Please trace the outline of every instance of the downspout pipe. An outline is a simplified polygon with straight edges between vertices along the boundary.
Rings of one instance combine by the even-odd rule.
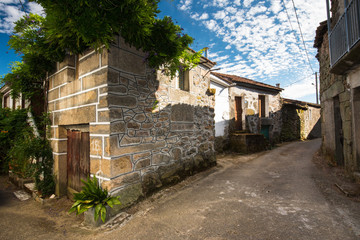
[[[329,0],[326,0],[327,14],[327,23],[328,33],[329,49],[330,65],[332,68],[332,59],[331,54],[332,56],[331,51],[332,53],[331,48],[331,26],[330,9],[330,5]]]
[[[330,7],[329,0],[326,0],[327,14],[327,20],[328,34],[332,33],[331,32],[331,24],[330,11]]]

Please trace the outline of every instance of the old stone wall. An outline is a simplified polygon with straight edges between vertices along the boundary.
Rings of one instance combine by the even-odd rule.
[[[304,121],[304,123],[302,133],[302,138],[305,139],[309,139],[320,138],[321,136],[321,125],[320,121],[321,113],[321,108],[317,107],[308,106],[306,112],[305,110],[303,115]]]
[[[279,93],[275,94],[260,90],[252,89],[244,87],[236,86],[238,87],[230,87],[230,119],[234,120],[229,124],[230,132],[234,132],[235,106],[235,97],[238,96],[242,97],[242,116],[243,128],[252,133],[260,133],[262,125],[265,126],[270,126],[269,130],[270,140],[275,142],[279,140],[281,129],[281,101]],[[259,95],[265,95],[265,117],[259,118],[259,107],[258,105]]]
[[[286,141],[301,140],[317,138],[321,138],[321,132],[320,115],[321,109],[318,107],[308,106],[300,107],[296,105],[292,104],[284,104],[282,108],[282,122],[281,137],[281,141]]]
[[[103,90],[108,84],[108,78],[109,70],[107,65],[108,57],[107,50],[100,53],[89,50],[85,54],[78,56],[67,56],[65,60],[61,63],[57,63],[56,72],[49,76],[48,109],[52,121],[50,141],[53,149],[54,161],[54,170],[57,184],[56,189],[56,194],[61,195],[66,194],[67,184],[67,129],[77,129],[81,128],[84,131],[89,132],[90,125],[102,122],[102,115],[100,101],[101,96],[105,94]],[[95,135],[90,135],[92,143]]]
[[[321,45],[318,49],[318,58],[320,66],[320,80],[321,112],[322,145],[322,151],[331,163],[338,164],[337,154],[343,154],[344,164],[347,170],[352,171],[355,169],[355,163],[353,159],[353,151],[352,114],[350,98],[351,100],[351,92],[345,75],[336,75],[330,73],[330,61],[328,39],[327,31],[323,36],[323,41]],[[335,126],[335,115],[339,115],[341,119],[341,126],[342,130],[338,133],[335,132],[340,128]],[[338,113],[334,107],[335,101],[339,101],[339,111]],[[340,135],[340,143],[337,144],[338,139],[337,134]],[[341,152],[337,153],[337,148]]]
[[[49,94],[49,109],[51,113],[53,122],[51,139],[55,158],[55,173],[57,177],[59,195],[66,187],[66,166],[67,146],[66,129],[79,129],[90,133],[90,173],[98,176],[103,186],[107,188],[111,194],[120,196],[121,208],[126,207],[157,188],[178,181],[184,177],[216,163],[214,152],[214,97],[206,94],[209,87],[209,76],[207,67],[199,66],[189,72],[190,91],[179,90],[177,79],[170,79],[159,72],[155,72],[144,63],[145,54],[125,44],[119,37],[107,52],[97,53],[90,51],[79,58],[69,57],[65,63],[59,64],[58,70],[51,78],[51,84]]]

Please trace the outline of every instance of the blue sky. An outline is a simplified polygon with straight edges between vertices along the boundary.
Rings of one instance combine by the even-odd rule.
[[[292,0],[161,0],[159,7],[161,11],[160,17],[167,15],[172,17],[184,28],[184,32],[195,38],[192,48],[198,50],[209,46],[209,58],[219,64],[215,68],[221,68],[220,72],[241,76],[273,85],[280,83],[285,90],[281,93],[283,97],[315,102],[314,71],[318,71],[318,63],[315,57],[317,51],[312,47],[315,35],[315,31],[320,22],[326,19],[326,9],[324,0],[317,1],[309,0],[294,0],[310,61],[311,69],[306,56],[294,10]],[[8,70],[9,63],[17,58],[14,53],[8,50],[6,43],[12,28],[12,22],[22,15],[18,0],[0,0],[0,51],[1,55],[0,74],[5,74]],[[24,7],[33,12],[41,12],[41,8],[34,3],[26,3]]]

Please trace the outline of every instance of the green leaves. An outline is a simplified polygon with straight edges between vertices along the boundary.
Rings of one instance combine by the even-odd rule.
[[[22,93],[29,99],[37,92],[43,88],[47,72],[51,72],[56,62],[61,62],[66,54],[80,54],[89,48],[101,51],[105,45],[108,50],[117,33],[121,35],[125,42],[149,54],[145,60],[151,68],[157,69],[164,65],[167,69],[164,73],[173,77],[180,66],[186,69],[190,68],[197,64],[199,58],[184,58],[188,51],[188,46],[193,42],[193,38],[182,33],[183,29],[173,22],[172,18],[167,16],[162,19],[157,18],[159,0],[81,0],[77,1],[71,0],[33,0],[41,4],[47,16],[45,17],[30,13],[15,23],[14,34],[10,37],[9,46],[22,56],[23,61],[10,68],[12,72],[0,79],[0,83],[6,83],[10,85],[14,94]]]
[[[95,175],[92,179],[88,177],[87,181],[81,180],[84,184],[82,191],[78,193],[74,193],[74,198],[75,202],[70,209],[69,212],[76,212],[77,215],[82,213],[94,207],[94,218],[96,222],[101,215],[101,221],[105,222],[106,218],[106,211],[107,213],[106,207],[107,205],[112,208],[115,205],[121,204],[117,197],[113,197],[109,196],[107,190],[101,188]]]

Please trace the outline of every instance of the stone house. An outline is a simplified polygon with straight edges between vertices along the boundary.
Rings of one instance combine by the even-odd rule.
[[[112,195],[120,196],[121,208],[128,206],[159,187],[176,182],[184,177],[209,166],[216,164],[214,149],[214,96],[209,93],[210,79],[209,70],[216,64],[202,56],[200,65],[186,72],[180,72],[175,79],[170,79],[159,71],[155,72],[144,63],[145,54],[124,43],[120,36],[110,49],[98,53],[91,50],[79,56],[67,56],[63,62],[57,64],[56,71],[49,78],[48,106],[52,121],[50,140],[53,148],[57,195],[64,195],[81,189],[80,178],[85,178],[89,174],[97,176]]]
[[[282,114],[281,141],[305,140],[308,139],[321,138],[321,129],[320,118],[321,106],[318,104],[311,103],[290,99],[282,98]]]
[[[318,53],[317,57],[320,65],[320,89],[322,114],[321,118],[322,132],[322,151],[331,163],[335,165],[344,166],[349,173],[354,173],[360,170],[360,53],[360,32],[358,31],[360,24],[359,0],[344,1],[332,0],[331,9],[327,0],[328,21],[322,22],[317,29],[314,47],[318,49]]]
[[[226,139],[227,134],[237,132],[244,132],[258,134],[263,134],[271,142],[275,142],[279,141],[281,126],[281,101],[280,92],[283,90],[278,86],[273,86],[252,80],[233,75],[212,72],[212,84],[215,88],[217,83],[222,96],[215,95],[216,102],[221,97],[221,104],[216,103],[215,112],[226,116],[223,121],[215,115],[215,125],[219,124],[221,127],[223,136],[216,135],[218,139]],[[225,101],[225,95],[228,94],[228,99]],[[219,87],[221,81],[223,87]],[[221,110],[216,109],[218,105]],[[228,104],[229,108],[225,105]]]
[[[16,109],[17,108],[24,108],[25,106],[25,100],[21,97],[14,99],[11,95],[11,89],[8,85],[4,84],[0,89],[1,103],[1,107],[4,108]]]

